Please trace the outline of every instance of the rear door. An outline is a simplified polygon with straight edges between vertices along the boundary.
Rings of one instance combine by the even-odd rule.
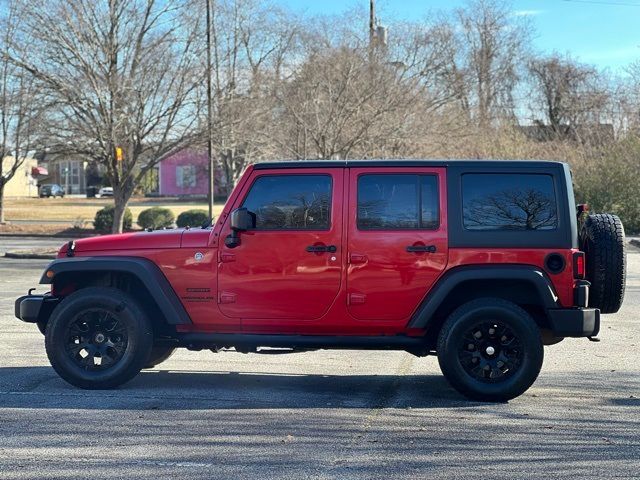
[[[349,263],[347,270],[348,308],[351,315],[360,320],[388,322],[399,322],[408,319],[419,303],[445,268],[448,260],[445,168],[421,168],[409,168],[351,168],[349,175],[349,210],[347,254]]]
[[[219,309],[228,317],[241,318],[244,326],[268,326],[275,319],[314,320],[321,318],[333,303],[340,290],[342,274],[342,209],[344,169],[305,169],[255,170],[232,208],[245,207],[256,215],[256,229],[240,233],[241,245],[235,248],[224,246],[224,238],[231,232],[228,219],[221,232],[218,278],[219,282]]]

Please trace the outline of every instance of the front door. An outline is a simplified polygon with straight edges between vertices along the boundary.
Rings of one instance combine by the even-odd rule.
[[[221,232],[218,277],[219,284],[218,301],[221,312],[229,317],[242,319],[243,326],[268,326],[272,319],[313,320],[321,318],[333,303],[340,290],[342,271],[342,227],[343,169],[320,169],[284,169],[273,173],[262,170],[254,172],[233,208],[245,207],[256,215],[256,228],[240,234],[241,245],[231,249],[224,245],[224,239],[231,231],[228,219]]]
[[[386,323],[405,322],[446,267],[448,256],[447,232],[445,207],[446,189],[444,168],[393,168],[365,169],[351,168],[349,178],[349,204],[347,296],[349,313],[356,319]]]

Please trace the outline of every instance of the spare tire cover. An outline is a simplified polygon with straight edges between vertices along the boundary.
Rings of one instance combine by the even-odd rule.
[[[580,233],[580,246],[586,255],[586,277],[591,283],[589,294],[589,306],[600,309],[602,313],[614,313],[618,311],[622,304],[624,296],[626,271],[625,235],[623,226],[618,216],[610,214],[592,214],[587,216],[582,225]]]

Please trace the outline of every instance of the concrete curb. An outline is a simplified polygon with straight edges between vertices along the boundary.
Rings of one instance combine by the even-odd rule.
[[[634,238],[629,241],[631,245],[635,247],[640,248],[640,239],[636,239]]]

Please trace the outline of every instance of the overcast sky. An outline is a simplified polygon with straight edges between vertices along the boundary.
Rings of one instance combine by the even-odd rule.
[[[513,5],[514,15],[529,16],[536,30],[534,47],[540,51],[570,53],[581,61],[608,68],[613,72],[617,72],[634,60],[640,60],[640,0],[514,0]],[[432,10],[449,10],[465,4],[464,0],[377,0],[379,22],[384,25],[386,19],[395,18],[419,20],[427,17]],[[298,12],[311,14],[338,13],[357,7],[368,8],[369,0],[271,0]]]

